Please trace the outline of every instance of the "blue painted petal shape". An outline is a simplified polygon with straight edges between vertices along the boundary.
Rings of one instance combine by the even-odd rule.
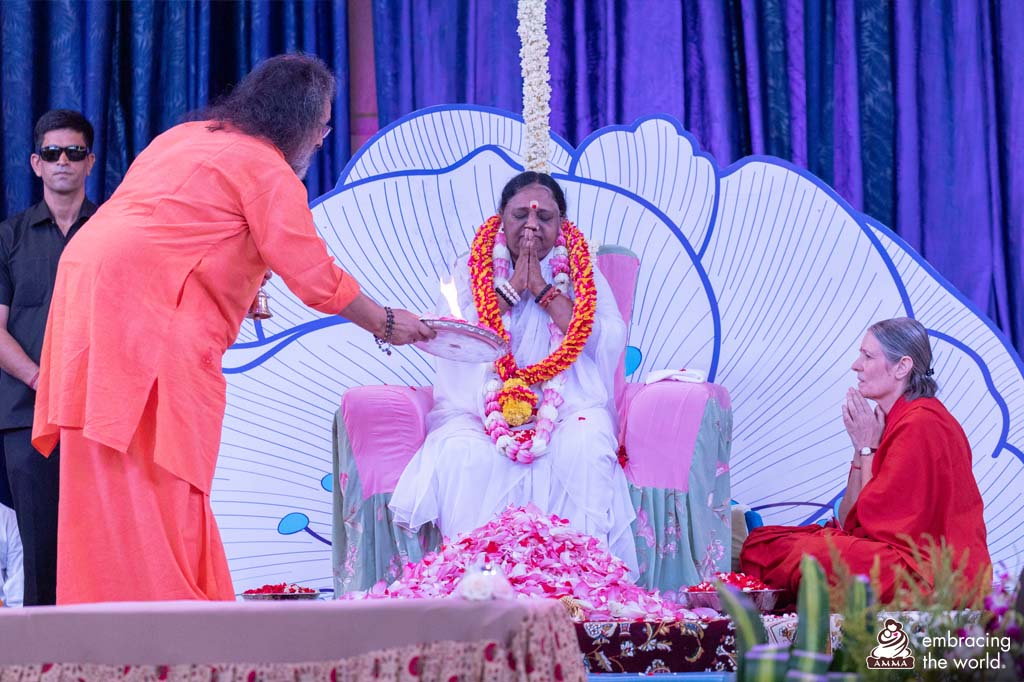
[[[309,519],[307,515],[299,512],[291,512],[282,518],[278,525],[278,532],[283,535],[290,535],[306,529],[309,523]]]
[[[334,486],[334,478],[333,474],[326,474],[321,480],[321,485],[324,490],[328,492],[333,492]]]
[[[639,348],[632,346],[627,346],[625,354],[625,375],[629,376],[633,374],[641,364],[643,357],[643,355]]]

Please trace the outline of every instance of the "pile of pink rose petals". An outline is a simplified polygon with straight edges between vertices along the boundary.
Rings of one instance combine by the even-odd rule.
[[[567,520],[554,516],[546,516],[532,508],[509,507],[501,515],[484,526],[443,543],[439,551],[428,554],[418,563],[405,564],[402,576],[390,585],[380,582],[365,593],[351,593],[342,598],[435,598],[450,596],[468,567],[477,566],[486,561],[504,572],[519,597],[570,598],[574,601],[572,611],[576,620],[617,620],[642,621],[694,620],[719,616],[715,611],[707,609],[690,610],[636,585],[629,578],[626,564],[608,553],[598,540],[570,528]]]

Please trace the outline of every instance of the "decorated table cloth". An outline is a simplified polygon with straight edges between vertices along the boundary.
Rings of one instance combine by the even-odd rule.
[[[724,617],[704,621],[636,622],[586,622],[576,624],[577,636],[587,670],[594,673],[624,673],[639,674],[717,672],[731,672],[736,670],[736,651],[735,632],[731,619]],[[763,614],[762,619],[771,644],[789,645],[794,638],[798,624],[796,613],[781,614]],[[841,620],[834,613],[831,619],[831,642],[834,649],[839,644]]]
[[[459,599],[374,602],[337,602],[319,601],[215,603],[201,602],[126,603],[3,610],[0,614],[0,682],[47,680],[205,680],[252,682],[278,680],[300,681],[358,681],[441,680],[445,682],[497,681],[536,682],[559,680],[581,682],[586,678],[574,629],[562,604],[549,600],[505,600],[472,602]]]
[[[625,383],[617,398],[620,421],[620,453],[637,517],[633,525],[640,574],[636,584],[672,596],[679,587],[700,582],[703,574],[730,570],[731,550],[729,463],[733,414],[728,393],[722,386],[666,381],[648,385]],[[345,392],[334,425],[333,547],[335,592],[370,589],[378,580],[394,581],[406,562],[418,562],[426,553],[437,549],[442,539],[436,527],[428,523],[416,533],[396,526],[388,504],[397,480],[426,435],[426,416],[434,402],[430,388],[399,386],[364,386]]]

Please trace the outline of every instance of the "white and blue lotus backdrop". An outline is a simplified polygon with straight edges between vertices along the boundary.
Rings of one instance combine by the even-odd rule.
[[[567,192],[569,214],[593,243],[630,247],[642,259],[625,369],[634,381],[660,368],[701,368],[730,391],[733,403],[732,498],[761,509],[768,523],[798,524],[821,518],[844,488],[851,446],[840,419],[840,401],[855,379],[850,369],[866,327],[878,319],[908,315],[920,320],[932,333],[941,398],[965,428],[974,452],[974,471],[986,503],[986,520],[993,559],[1019,571],[1024,547],[1024,379],[1021,362],[1003,335],[893,232],[850,207],[819,179],[776,158],[751,157],[721,169],[672,118],[656,117],[598,131],[575,149],[553,136],[550,148],[551,170]],[[212,499],[238,590],[281,579],[328,588],[331,584],[331,422],[346,388],[367,384],[429,385],[433,372],[429,357],[406,347],[384,357],[367,333],[341,320],[310,311],[275,278],[268,286],[274,317],[260,325],[247,321],[224,363],[229,399]],[[455,254],[467,252],[476,227],[493,214],[502,185],[521,169],[522,119],[505,112],[475,107],[439,107],[418,112],[381,131],[348,165],[334,190],[315,202],[312,215],[332,254],[377,301],[420,311],[433,311],[437,287]]]

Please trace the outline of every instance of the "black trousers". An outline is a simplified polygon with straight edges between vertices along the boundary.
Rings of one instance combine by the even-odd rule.
[[[13,500],[8,478],[2,437],[0,437],[0,504],[9,508],[13,508]]]
[[[59,453],[57,448],[47,459],[31,446],[31,428],[1,430],[7,473],[23,547],[24,583],[24,606],[56,604],[57,531],[59,484]]]

